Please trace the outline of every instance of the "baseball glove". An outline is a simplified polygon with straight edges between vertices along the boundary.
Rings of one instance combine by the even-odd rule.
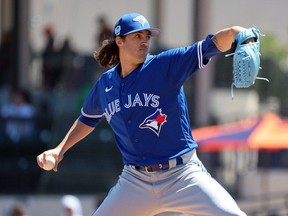
[[[237,88],[247,88],[254,84],[256,79],[260,79],[265,80],[269,82],[269,80],[261,77],[257,77],[260,68],[260,37],[261,35],[259,30],[253,27],[254,28],[249,28],[239,33],[236,37],[233,43],[229,54],[225,56],[233,56],[233,81],[231,87],[231,94],[233,99],[233,85]],[[249,39],[253,39],[254,37],[254,42],[245,43]]]

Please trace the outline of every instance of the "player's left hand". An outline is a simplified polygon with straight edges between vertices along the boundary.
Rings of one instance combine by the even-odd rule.
[[[231,49],[230,54],[225,56],[233,56],[233,73],[232,94],[233,99],[233,85],[237,88],[247,88],[254,84],[256,79],[263,79],[267,81],[269,80],[265,78],[257,77],[260,67],[260,31],[253,27],[240,32],[237,35]]]

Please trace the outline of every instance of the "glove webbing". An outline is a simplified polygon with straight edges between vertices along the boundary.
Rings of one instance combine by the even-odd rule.
[[[231,95],[232,99],[234,99],[234,95],[233,88],[235,83],[233,82],[231,85]],[[236,52],[230,53],[225,55],[225,57],[229,57],[235,55],[237,53],[238,53],[238,51]],[[266,78],[262,77],[256,77],[254,78],[260,80],[264,80],[268,82],[270,81]],[[246,44],[246,46],[249,45],[250,45],[250,44]],[[252,46],[254,44],[252,43],[251,43]],[[260,66],[259,69],[262,69]],[[260,53],[259,54],[260,56]]]

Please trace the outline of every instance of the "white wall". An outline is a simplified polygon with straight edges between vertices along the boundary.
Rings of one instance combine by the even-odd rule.
[[[270,33],[274,34],[281,40],[288,42],[288,15],[287,11],[288,5],[288,0],[279,0],[275,1],[267,0],[254,0],[252,1],[248,0],[236,1],[218,0],[214,0],[212,8],[213,8],[212,15],[213,19],[211,20],[214,31],[227,26],[234,25],[241,25],[245,27],[248,27],[254,24],[256,26],[264,33],[266,34]]]
[[[43,36],[42,32],[45,25],[52,24],[55,28],[56,33],[58,37],[57,39],[61,41],[65,37],[69,35],[76,49],[80,52],[91,52],[95,49],[96,43],[95,36],[98,34],[97,29],[97,18],[102,15],[106,16],[112,28],[120,16],[126,13],[133,12],[138,12],[144,15],[149,20],[151,25],[153,25],[153,16],[151,8],[153,7],[153,0],[140,1],[136,0],[123,0],[115,5],[115,1],[111,0],[87,0],[83,1],[77,0],[45,0],[41,1],[35,0],[31,0],[31,36],[34,49],[39,50],[43,49]]]
[[[125,13],[134,12],[142,13],[150,22],[152,26],[154,23],[154,18],[153,14],[154,0],[147,0],[143,1],[137,0],[122,0],[115,3],[115,0],[31,0],[31,12],[30,27],[32,46],[35,50],[41,50],[43,47],[43,28],[46,24],[50,23],[55,26],[56,32],[60,41],[69,34],[76,49],[81,52],[90,53],[94,50],[96,45],[95,38],[97,34],[97,27],[96,18],[100,15],[106,15],[112,28],[117,19]],[[248,28],[254,24],[258,27],[265,33],[273,33],[282,40],[288,40],[288,14],[286,11],[288,7],[288,0],[277,0],[277,2],[269,0],[245,0],[238,2],[223,0],[215,0],[211,2],[211,11],[208,17],[211,17],[211,30],[207,33],[213,33],[222,28],[233,25],[241,25]],[[162,10],[161,43],[169,47],[181,46],[191,43],[193,40],[192,36],[193,18],[193,5],[194,1],[188,0],[174,1],[176,0],[162,0]]]

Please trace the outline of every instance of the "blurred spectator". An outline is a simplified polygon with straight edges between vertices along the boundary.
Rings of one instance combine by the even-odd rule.
[[[31,97],[28,91],[22,90],[16,90],[11,93],[11,97],[8,103],[3,105],[1,109],[1,116],[5,121],[5,131],[8,136],[12,141],[17,142],[22,138],[33,137],[35,130],[35,124],[34,120],[35,114],[35,108],[31,101]]]
[[[83,216],[82,209],[82,205],[80,201],[76,196],[72,195],[64,195],[61,200],[61,202],[63,209],[63,215],[60,216]]]
[[[71,42],[69,38],[66,38],[64,41],[62,46],[58,52],[59,56],[61,60],[60,65],[60,74],[62,75],[61,79],[61,83],[65,89],[75,89],[79,84],[79,78],[80,74],[79,70],[76,66],[76,60],[77,54],[74,50],[71,45]]]
[[[12,75],[16,72],[12,71],[14,70],[15,60],[15,36],[12,30],[5,32],[4,34],[1,41],[0,46],[0,86],[6,85],[11,83],[12,81]]]
[[[103,16],[102,16],[97,19],[99,26],[99,32],[100,32],[97,37],[97,41],[99,46],[101,46],[101,45],[103,41],[103,40],[107,39],[111,39],[112,37],[112,32],[113,34],[112,27],[111,29],[107,22],[105,17]]]
[[[54,46],[55,38],[55,34],[53,29],[51,26],[47,26],[44,30],[44,34],[46,41],[46,45],[42,54],[42,69],[43,85],[46,90],[53,90],[56,86],[58,83],[61,76],[61,59],[58,52],[57,51]]]
[[[15,204],[10,210],[8,216],[26,216],[26,210],[24,206],[25,205],[19,204]]]

